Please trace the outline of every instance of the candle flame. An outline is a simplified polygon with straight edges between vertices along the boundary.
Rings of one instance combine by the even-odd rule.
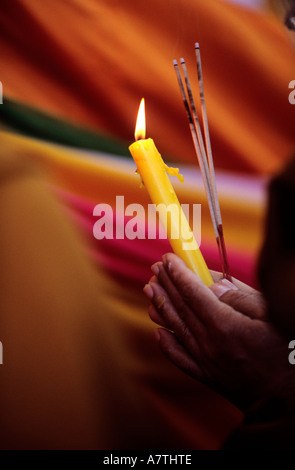
[[[142,99],[139,108],[137,116],[137,118],[135,130],[135,140],[145,139],[146,132],[146,128],[145,109],[145,101],[143,97]]]

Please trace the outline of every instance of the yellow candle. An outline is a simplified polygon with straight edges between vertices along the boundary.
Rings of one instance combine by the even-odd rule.
[[[152,139],[151,138],[145,139],[144,102],[142,99],[138,115],[135,135],[136,141],[128,147],[137,167],[138,171],[154,205],[158,207],[160,205],[165,210],[159,211],[160,218],[167,231],[167,235],[174,253],[180,257],[192,271],[196,273],[206,286],[213,284],[213,280],[191,229],[182,209],[166,171],[176,174],[178,170],[169,169],[165,164]]]

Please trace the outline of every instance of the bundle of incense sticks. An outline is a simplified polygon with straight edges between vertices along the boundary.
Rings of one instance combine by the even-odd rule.
[[[202,66],[199,43],[195,43],[195,48],[200,99],[202,115],[202,120],[205,143],[197,113],[185,62],[183,58],[180,59],[182,69],[185,83],[185,88],[184,86],[178,64],[176,60],[172,61],[174,66],[183,101],[187,115],[190,129],[205,189],[214,230],[218,248],[223,275],[227,279],[232,280],[229,271],[228,259],[225,244],[221,214],[216,184],[215,174],[209,130],[204,92]]]

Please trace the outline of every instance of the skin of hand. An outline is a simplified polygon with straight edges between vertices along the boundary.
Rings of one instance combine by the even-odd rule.
[[[267,316],[267,308],[261,293],[233,278],[233,284],[222,277],[221,273],[211,272],[215,283],[207,288],[177,255],[169,253],[163,256],[162,261],[154,264],[151,269],[154,275],[144,288],[144,292],[152,304],[149,309],[150,318],[162,328],[156,330],[156,338],[162,351],[176,366],[195,379],[209,386],[244,411],[263,400],[275,397],[287,403],[295,388],[295,372],[288,360],[288,348],[289,340],[276,331]]]

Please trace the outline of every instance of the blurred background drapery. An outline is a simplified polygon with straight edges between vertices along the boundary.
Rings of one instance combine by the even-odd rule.
[[[171,60],[184,57],[197,94],[194,42],[199,41],[201,50],[207,107],[215,166],[231,273],[243,281],[256,286],[255,265],[262,238],[267,180],[285,164],[294,146],[294,107],[288,102],[289,82],[295,78],[294,54],[283,27],[269,11],[244,8],[231,2],[184,0],[174,1],[61,1],[3,0],[0,13],[0,77],[4,93],[4,102],[0,107],[3,181],[10,181],[1,194],[3,237],[0,254],[4,260],[3,281],[0,338],[4,346],[5,361],[1,369],[1,439],[4,447],[191,448],[218,448],[226,436],[241,420],[240,413],[220,397],[185,377],[166,362],[153,342],[153,326],[147,317],[147,304],[140,290],[150,277],[150,265],[170,249],[167,240],[95,240],[92,232],[95,221],[93,210],[96,204],[108,203],[116,210],[116,195],[124,196],[125,204],[140,202],[146,207],[150,199],[140,185],[127,147],[132,142],[137,109],[142,96],[146,98],[147,134],[152,137],[167,163],[177,164],[185,176],[185,183],[173,182],[181,203],[202,203],[202,252],[210,268],[220,270],[216,245],[188,126]],[[19,250],[28,253],[23,264],[13,241],[27,233],[28,241]],[[10,222],[11,214],[23,207],[18,226]],[[120,210],[114,223],[124,225],[126,218]],[[37,289],[40,299],[35,305],[33,292]],[[45,207],[52,225],[44,222]],[[41,354],[32,368],[29,359]],[[49,285],[54,302],[47,302]],[[54,367],[62,357],[65,362],[62,366]],[[24,179],[29,187],[17,187]],[[21,287],[21,274],[28,283]],[[40,264],[33,262],[39,252]],[[78,275],[81,265],[85,277]],[[50,337],[44,333],[49,325]],[[42,363],[51,364],[48,370]]]

